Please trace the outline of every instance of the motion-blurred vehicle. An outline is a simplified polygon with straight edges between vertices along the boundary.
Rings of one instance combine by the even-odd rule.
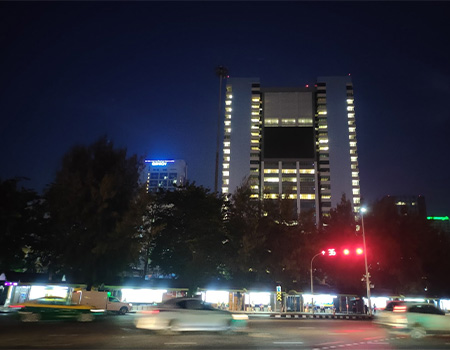
[[[100,315],[104,313],[104,310],[99,310],[89,305],[80,305],[71,303],[71,301],[64,298],[49,296],[10,306],[19,309],[18,313],[21,321],[24,322],[37,322],[41,320],[66,319],[72,319],[81,322],[90,322],[94,320],[96,315]]]
[[[245,314],[233,313],[215,308],[210,304],[203,301],[197,298],[183,298],[170,299],[145,312],[136,319],[136,327],[144,329],[175,332],[182,331],[228,331],[242,329],[247,326],[248,316]]]
[[[375,318],[375,322],[390,329],[390,331],[397,332],[404,332],[409,333],[412,338],[417,339],[423,338],[427,335],[438,334],[450,334],[450,315],[446,315],[444,311],[429,303],[397,302],[392,305],[392,311],[386,310],[381,311]]]
[[[77,290],[72,293],[72,302],[76,304],[85,305],[90,305],[94,306],[99,309],[104,309],[108,312],[112,312],[124,315],[126,313],[131,311],[132,307],[131,303],[122,302],[117,298],[113,296],[109,296],[108,292],[94,291]]]

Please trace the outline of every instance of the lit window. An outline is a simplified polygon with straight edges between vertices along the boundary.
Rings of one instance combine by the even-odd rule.
[[[356,128],[354,127],[349,127],[349,132],[353,133],[354,132],[356,131]]]
[[[232,110],[232,108],[231,107],[227,107],[225,108],[226,112],[231,112]]]
[[[301,124],[312,124],[313,122],[314,121],[310,118],[300,118],[299,120],[298,118],[298,123]]]
[[[352,177],[358,177],[358,172],[352,172]]]
[[[279,123],[279,119],[265,119],[264,122],[267,125],[278,125]]]
[[[352,99],[347,99],[347,103],[349,104],[353,104],[354,102],[354,100]]]
[[[319,139],[319,143],[328,143],[328,139]]]
[[[252,111],[251,114],[253,116],[259,116],[259,111]]]
[[[282,173],[287,174],[294,174],[296,173],[296,169],[282,169]]]
[[[289,194],[288,197],[290,199],[296,199],[297,197],[297,195],[295,194]]]
[[[357,143],[355,142],[350,142],[350,147],[356,147]]]
[[[324,147],[319,147],[319,150],[322,151],[328,151],[329,149],[330,148],[326,146]]]
[[[226,141],[222,144],[224,144],[224,147],[230,147],[230,142],[228,141]]]
[[[265,177],[264,180],[266,182],[279,182],[279,178],[277,177]]]
[[[354,118],[355,114],[353,113],[348,113],[348,118]]]
[[[353,112],[354,111],[354,107],[352,106],[348,106],[347,109],[347,111],[352,111]]]
[[[281,179],[283,180],[281,181],[286,182],[297,182],[297,178],[295,177],[289,177],[291,178],[286,177]]]
[[[279,173],[279,169],[264,169],[264,173],[266,174],[267,173],[271,174],[269,173],[277,173],[277,174]]]
[[[311,200],[315,200],[315,194],[301,194],[300,197],[300,199]]]
[[[252,103],[251,108],[255,109],[259,109],[259,104],[253,104]]]
[[[331,195],[323,195],[321,196],[322,200],[331,200]]]
[[[223,182],[224,185],[229,185],[229,179],[224,179]]]
[[[223,153],[226,154],[230,154],[230,149],[226,148],[224,150],[223,148]]]
[[[232,99],[233,98],[232,94],[227,94],[226,97],[228,99]]]
[[[279,195],[277,194],[264,194],[264,199],[277,199]]]
[[[318,114],[321,115],[326,115],[327,113],[327,111],[319,111]]]
[[[225,126],[230,126],[231,125],[231,121],[227,121],[227,120],[224,122]]]
[[[299,172],[301,174],[314,174],[315,172],[315,170],[313,169],[300,169]]]
[[[251,150],[254,151],[259,151],[259,147],[251,147]]]
[[[358,189],[352,189],[353,196],[354,195],[359,195],[360,194],[360,190]]]
[[[252,190],[258,190],[259,188],[259,186],[258,185],[254,185],[250,187]]]
[[[359,204],[360,202],[360,198],[356,197],[354,198],[353,199],[353,203],[355,204]]]
[[[230,157],[229,156],[225,156],[224,159],[225,162],[230,162]]]
[[[357,157],[351,157],[351,162],[357,162]]]
[[[232,101],[230,100],[226,100],[225,103],[227,106],[231,105],[232,103]]]
[[[282,119],[282,124],[294,124],[296,123],[296,119]]]
[[[254,144],[259,144],[259,140],[253,140],[252,138],[251,143]]]
[[[320,124],[319,129],[327,129],[327,125],[321,125]]]
[[[231,133],[231,128],[225,128],[225,132],[230,133]]]
[[[258,194],[251,194],[250,197],[251,198],[257,199],[259,197]]]
[[[259,97],[253,97],[252,100],[252,102],[259,102],[260,101]]]
[[[259,133],[253,132],[251,132],[251,136],[254,137],[259,137],[260,136]]]
[[[229,171],[223,171],[222,174],[224,177],[228,177],[229,175]]]
[[[250,120],[254,123],[259,123],[259,119],[253,118]]]
[[[228,193],[228,189],[229,191],[228,187],[222,187],[222,192],[224,193]]]
[[[228,163],[223,163],[223,168],[225,169],[229,169],[230,164]]]
[[[357,180],[352,180],[352,186],[359,186],[359,181]]]

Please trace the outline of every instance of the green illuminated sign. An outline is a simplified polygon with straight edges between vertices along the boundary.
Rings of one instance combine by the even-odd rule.
[[[433,220],[448,221],[450,220],[448,216],[441,217],[437,216],[438,217],[431,216],[426,218],[429,220]]]

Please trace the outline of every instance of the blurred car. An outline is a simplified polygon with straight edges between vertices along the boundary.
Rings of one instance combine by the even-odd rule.
[[[246,328],[248,317],[246,314],[234,314],[228,311],[218,309],[198,298],[183,298],[172,298],[145,312],[141,316],[136,318],[136,327],[139,328],[152,330],[179,331],[226,331]]]
[[[450,334],[450,315],[446,315],[444,311],[429,303],[420,303],[398,302],[393,307],[392,311],[383,311],[376,317],[375,321],[382,326],[388,327],[391,331],[404,332],[409,333],[412,338],[419,339],[432,334]]]
[[[50,296],[28,301],[17,305],[12,305],[11,307],[20,309],[18,312],[21,322],[37,322],[41,320],[62,319],[73,319],[82,322],[90,322],[94,320],[95,315],[99,315],[104,313],[104,310],[98,310],[91,306],[74,304],[64,298]]]

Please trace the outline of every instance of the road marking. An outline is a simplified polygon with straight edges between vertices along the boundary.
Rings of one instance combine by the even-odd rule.
[[[341,341],[337,341],[333,342],[329,342],[321,343],[317,344],[317,346],[328,345],[341,343]]]
[[[167,343],[163,343],[166,345],[197,345],[197,342],[169,342]]]
[[[294,342],[285,341],[283,342],[273,342],[273,344],[282,345],[284,344],[289,345],[303,344],[303,342],[294,341]]]

